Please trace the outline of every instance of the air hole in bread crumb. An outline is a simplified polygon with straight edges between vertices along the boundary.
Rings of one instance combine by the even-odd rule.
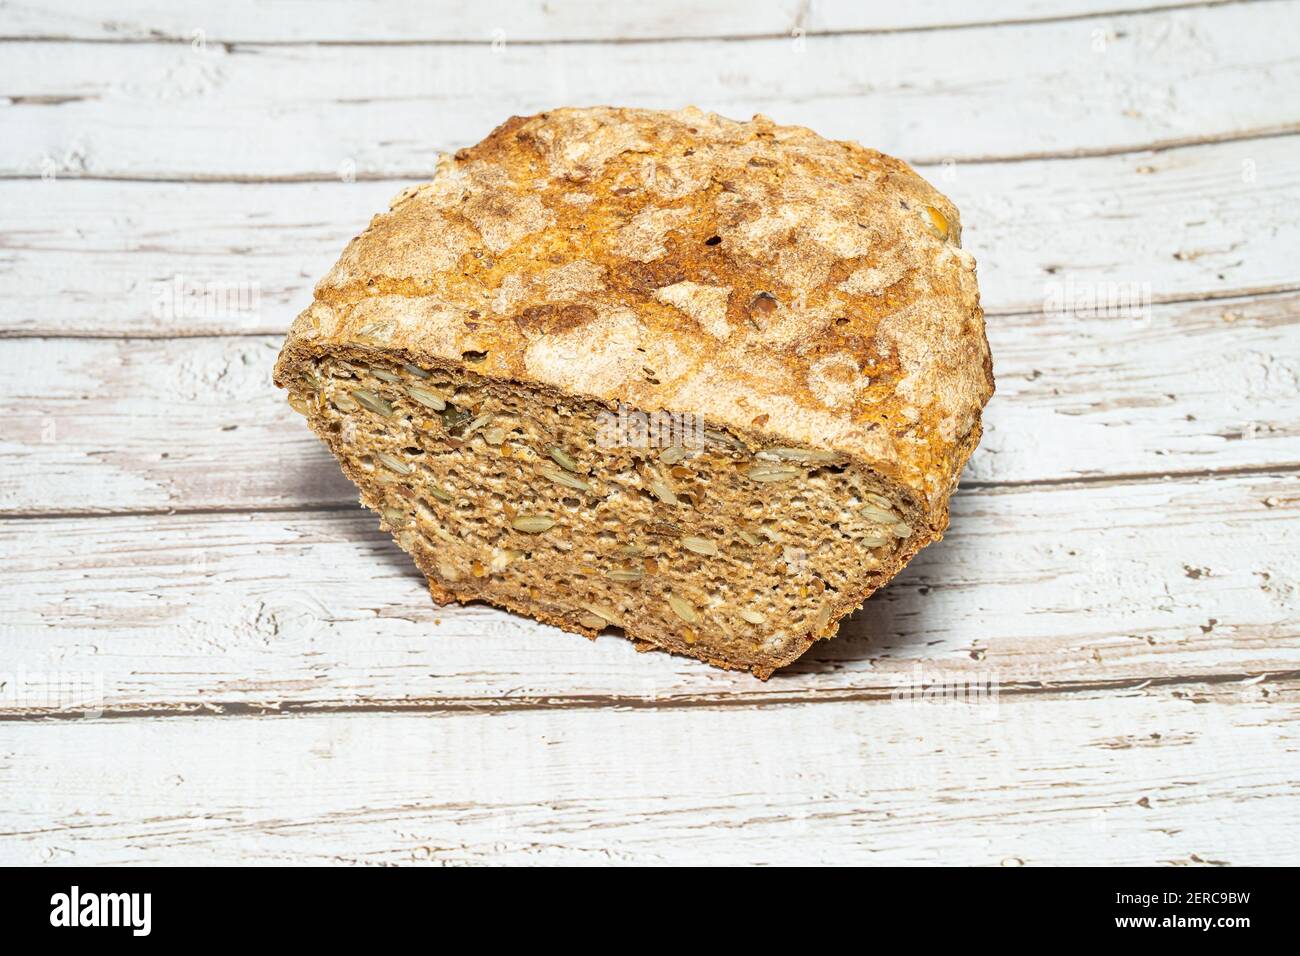
[[[461,358],[464,362],[471,363],[480,363],[486,359],[488,353],[484,351],[471,351],[462,352]]]
[[[705,240],[704,244],[708,246],[714,246],[719,245],[722,241],[721,237],[716,234]]]

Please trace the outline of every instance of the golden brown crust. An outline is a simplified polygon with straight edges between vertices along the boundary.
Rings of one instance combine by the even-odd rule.
[[[947,525],[947,499],[979,435],[979,416],[994,386],[972,256],[959,248],[959,215],[950,202],[900,161],[852,143],[828,141],[803,128],[778,126],[762,116],[741,123],[691,108],[676,112],[592,107],[563,109],[506,122],[475,147],[441,158],[434,181],[407,190],[353,242],[316,290],[316,301],[295,321],[275,374],[279,385],[297,360],[338,346],[400,348],[412,358],[460,362],[464,353],[487,353],[473,371],[639,408],[703,414],[736,432],[848,453],[896,485],[925,514],[933,540]]]

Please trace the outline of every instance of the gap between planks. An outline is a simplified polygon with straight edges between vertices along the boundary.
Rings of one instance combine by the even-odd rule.
[[[1145,16],[1208,8],[1245,5],[1257,0],[1190,0],[1186,2],[1158,3],[1144,7],[1129,6],[1058,14],[895,26],[828,28],[807,27],[810,2],[802,2],[788,30],[729,34],[677,34],[669,36],[559,37],[530,37],[508,40],[509,46],[578,46],[660,44],[699,42],[736,43],[790,39],[796,36],[810,37],[871,36],[987,29],[1067,23],[1091,19]],[[495,39],[446,38],[326,39],[227,39],[212,37],[204,40],[231,53],[242,48],[281,47],[491,47]],[[64,34],[0,35],[0,43],[74,43],[117,45],[188,45],[194,42],[194,36],[164,33],[153,33],[146,36],[86,37]]]
[[[1300,121],[1251,130],[1235,131],[1091,148],[1087,147],[1064,150],[1028,151],[1004,154],[987,154],[960,158],[960,165],[1006,165],[1039,161],[1062,161],[1144,154],[1158,154],[1181,149],[1284,138],[1300,133]],[[142,176],[125,173],[89,173],[60,171],[56,179],[70,181],[210,185],[257,185],[339,183],[339,176],[309,173],[276,175],[186,174],[172,175],[157,173]],[[355,173],[350,181],[368,183],[397,183],[422,182],[430,177],[430,169],[424,168],[407,172]],[[923,156],[899,156],[914,167],[940,167],[947,157]],[[0,173],[0,182],[45,181],[40,173]]]
[[[88,722],[185,717],[278,717],[360,714],[449,715],[461,713],[497,714],[563,710],[649,710],[653,711],[759,709],[817,704],[893,702],[898,692],[896,685],[877,688],[820,691],[811,687],[798,692],[690,694],[653,697],[618,695],[554,695],[512,698],[379,699],[351,702],[311,701],[287,701],[277,704],[236,701],[206,701],[202,703],[146,703],[106,709],[90,717],[79,710],[53,711],[0,711],[0,723],[47,722]],[[1300,689],[1300,670],[1223,674],[1198,673],[1105,680],[1046,682],[999,681],[995,697],[1025,698],[1030,697],[1062,698],[1073,695],[1136,692],[1152,688],[1172,689],[1192,685],[1210,686],[1268,684]]]
[[[1070,489],[1087,486],[1098,487],[1157,483],[1169,481],[1207,481],[1246,477],[1286,476],[1300,473],[1300,461],[1216,469],[1201,469],[1181,471],[1139,472],[1026,480],[986,481],[964,479],[953,494],[954,498],[976,491],[983,493],[1005,491]],[[120,518],[169,516],[258,515],[355,511],[363,506],[351,501],[321,501],[279,506],[234,505],[187,507],[183,506],[112,509],[0,510],[0,522],[35,520],[79,520],[89,518]]]

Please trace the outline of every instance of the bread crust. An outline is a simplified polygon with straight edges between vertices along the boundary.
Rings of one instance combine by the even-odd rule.
[[[854,143],[829,141],[804,128],[777,125],[761,115],[743,123],[691,108],[676,112],[598,107],[511,118],[474,147],[440,158],[433,181],[404,190],[350,245],[315,290],[315,301],[295,320],[277,364],[275,382],[284,388],[302,363],[337,348],[399,350],[413,363],[468,365],[477,374],[637,409],[701,415],[740,436],[845,453],[882,477],[920,520],[917,534],[885,579],[947,528],[949,496],[980,435],[980,414],[995,388],[972,255],[961,249],[958,210],[905,163]],[[847,598],[832,620],[860,605],[869,592]],[[463,598],[431,583],[439,602]]]

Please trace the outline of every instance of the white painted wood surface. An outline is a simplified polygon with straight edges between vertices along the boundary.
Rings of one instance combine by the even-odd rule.
[[[1300,99],[1299,2],[1165,4],[1154,0],[872,3],[571,4],[355,4],[159,3],[137,0],[103,17],[65,0],[0,6],[0,863],[777,862],[1199,864],[1300,863],[1296,696],[1300,681]],[[830,641],[766,684],[603,637],[593,643],[484,607],[438,609],[268,380],[279,337],[341,245],[438,151],[468,144],[511,113],[592,100],[757,111],[904,155],[957,201],[980,271],[999,386],[983,443],[953,504],[953,527]],[[176,281],[257,290],[249,313],[170,314],[155,302]],[[1136,317],[1042,308],[1060,292],[1107,293],[1132,282],[1152,304]],[[993,681],[997,698],[911,704],[899,696],[919,684],[955,693]]]

